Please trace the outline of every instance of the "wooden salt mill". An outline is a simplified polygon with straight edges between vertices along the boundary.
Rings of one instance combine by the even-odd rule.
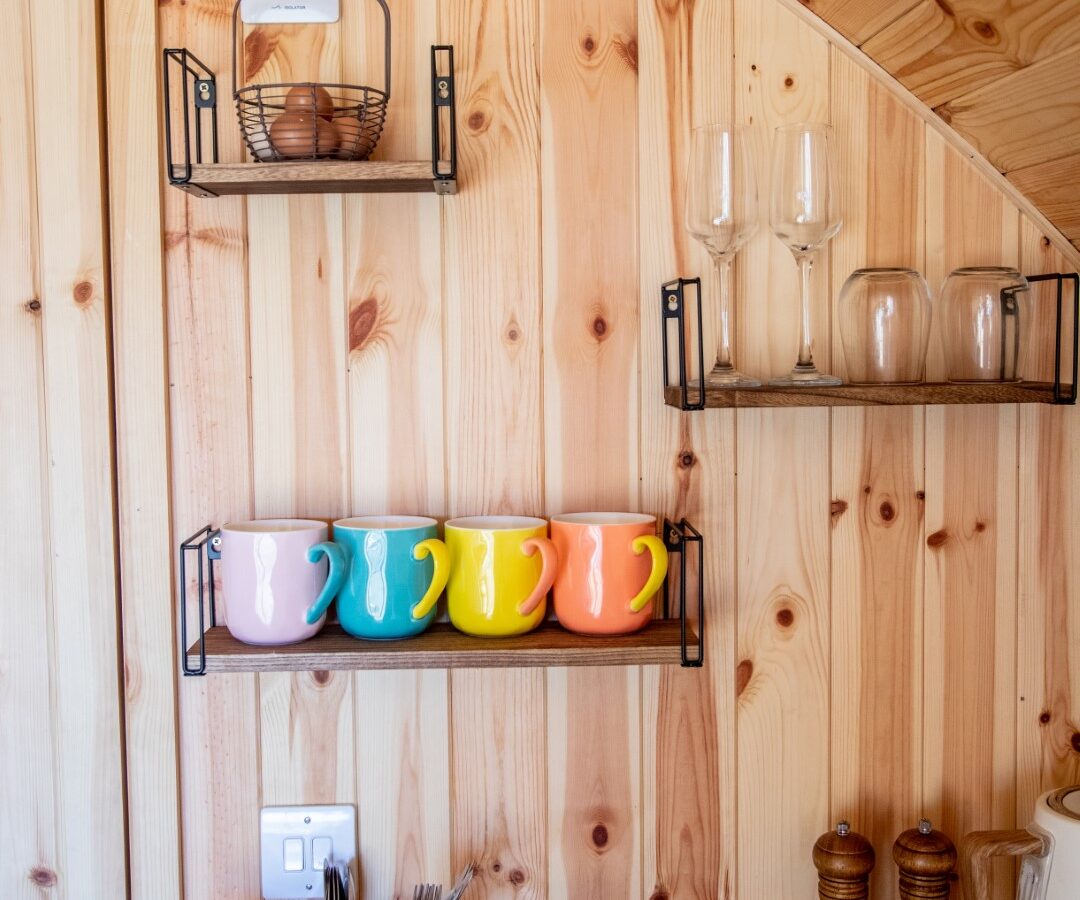
[[[922,818],[917,828],[906,831],[897,838],[893,848],[893,857],[899,869],[899,892],[902,900],[938,900],[949,897],[957,855],[957,851],[952,841],[942,832],[933,830],[930,822]]]
[[[875,853],[869,841],[863,836],[851,831],[849,823],[842,820],[834,830],[822,835],[815,844],[813,851],[813,861],[819,875],[818,891],[820,900],[867,900],[869,893],[869,879],[875,863]]]

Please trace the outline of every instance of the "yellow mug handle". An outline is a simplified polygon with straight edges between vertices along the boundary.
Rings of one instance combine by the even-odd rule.
[[[432,580],[424,596],[412,609],[412,617],[414,621],[419,621],[428,615],[445,589],[450,575],[450,557],[447,547],[441,540],[433,538],[424,540],[415,546],[413,552],[414,559],[422,560],[429,555],[433,557],[434,569]]]
[[[557,573],[558,563],[558,556],[557,551],[552,541],[546,537],[530,538],[522,543],[521,550],[528,556],[532,556],[539,550],[542,560],[542,569],[539,581],[531,594],[518,606],[518,613],[522,616],[528,616],[533,613],[551,589]]]
[[[632,546],[633,552],[639,556],[647,550],[652,554],[652,567],[651,572],[643,588],[630,602],[629,607],[633,613],[638,613],[644,608],[657,592],[663,583],[668,570],[668,552],[663,542],[654,535],[645,535],[634,539]]]

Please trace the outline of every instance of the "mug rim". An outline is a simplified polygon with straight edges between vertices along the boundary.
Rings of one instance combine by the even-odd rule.
[[[336,520],[333,524],[334,529],[361,531],[390,531],[411,530],[420,528],[437,527],[438,523],[436,519],[424,516],[400,515],[372,515],[368,516],[354,516]]]
[[[445,528],[461,531],[513,531],[532,530],[538,528],[546,528],[548,524],[547,520],[539,517],[517,516],[469,516],[452,519],[445,523]]]
[[[588,527],[620,526],[637,525],[656,525],[656,516],[643,513],[621,512],[579,512],[559,514],[551,517],[552,524],[557,524]]]
[[[221,527],[221,533],[248,534],[287,533],[291,532],[296,533],[318,529],[324,529],[328,528],[327,522],[321,520],[294,518],[266,518],[231,522]]]

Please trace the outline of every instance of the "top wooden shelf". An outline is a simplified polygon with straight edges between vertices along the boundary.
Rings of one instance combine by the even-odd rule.
[[[753,388],[736,390],[709,387],[705,388],[705,408],[815,407],[936,405],[972,404],[1055,403],[1054,384],[1038,382],[972,384],[932,383],[913,385],[844,385],[832,387]],[[682,408],[681,388],[669,385],[665,391],[665,400],[668,406]],[[690,403],[699,402],[700,388],[692,386],[687,390]]]
[[[294,162],[193,164],[190,181],[174,185],[195,196],[206,198],[235,195],[344,193],[427,193],[456,194],[456,180],[434,179],[431,161],[396,162],[392,161],[303,161]]]

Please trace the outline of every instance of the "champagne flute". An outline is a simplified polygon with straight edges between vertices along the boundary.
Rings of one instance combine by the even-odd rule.
[[[732,319],[730,307],[731,266],[735,253],[753,235],[758,223],[758,198],[755,175],[744,130],[709,124],[694,130],[686,191],[685,224],[691,235],[705,246],[715,265],[718,277],[718,331],[715,366],[706,378],[707,385],[728,388],[760,387],[762,382],[736,371],[733,363],[731,345]]]
[[[839,232],[843,222],[838,210],[831,158],[832,129],[825,124],[795,124],[777,127],[774,141],[770,221],[774,233],[793,253],[800,272],[801,316],[798,360],[792,372],[770,381],[773,386],[825,386],[842,384],[839,378],[819,372],[812,358],[811,313],[811,274],[816,251]]]

